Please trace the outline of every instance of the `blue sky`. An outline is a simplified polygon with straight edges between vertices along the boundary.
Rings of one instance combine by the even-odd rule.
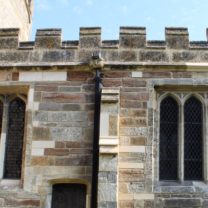
[[[190,36],[190,40],[206,40],[206,27],[208,27],[208,0],[35,0],[35,3],[33,19],[33,30],[31,39],[33,40],[36,29],[41,28],[62,28],[63,40],[79,40],[79,27],[84,26],[102,26],[102,39],[118,39],[120,26],[145,26],[147,30],[147,40],[164,40],[164,28],[167,26],[179,26],[188,27]]]

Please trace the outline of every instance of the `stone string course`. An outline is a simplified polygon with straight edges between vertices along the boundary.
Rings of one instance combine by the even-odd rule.
[[[26,107],[25,146],[23,160],[22,178],[19,184],[11,185],[11,181],[0,180],[0,207],[31,207],[51,208],[52,185],[58,183],[81,183],[87,185],[87,201],[86,208],[90,207],[92,160],[92,149],[94,117],[94,80],[95,72],[90,66],[92,54],[100,52],[104,65],[102,69],[102,90],[99,169],[98,200],[98,208],[208,208],[208,186],[206,181],[196,182],[164,182],[158,181],[158,107],[158,97],[159,93],[173,92],[180,96],[185,92],[189,94],[206,92],[208,88],[208,46],[206,41],[200,42],[189,42],[187,28],[166,28],[166,41],[147,41],[145,28],[137,27],[121,27],[119,40],[109,41],[101,41],[101,28],[80,28],[80,41],[61,41],[61,30],[57,29],[38,30],[36,35],[35,42],[18,42],[19,29],[0,29],[0,95],[19,94],[27,96]],[[6,199],[5,188],[8,193],[12,193],[12,199]],[[0,157],[0,167],[4,163]],[[207,110],[207,97],[204,97],[206,105]],[[18,195],[17,191],[23,194]],[[5,136],[5,131],[1,138]]]

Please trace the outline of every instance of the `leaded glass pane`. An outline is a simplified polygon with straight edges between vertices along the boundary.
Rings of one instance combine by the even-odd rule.
[[[203,116],[202,106],[201,102],[194,97],[190,97],[186,102],[184,106],[184,113],[185,119],[184,117],[185,122],[184,126],[185,130],[184,143],[185,147],[184,160],[185,171],[184,169],[185,179],[186,180],[202,180],[202,163],[203,157],[202,150],[203,152],[202,144],[203,146],[202,137],[202,114]]]
[[[179,111],[177,102],[171,97],[169,96],[162,101],[160,107],[160,147],[159,172],[159,176],[160,180],[177,180],[178,178],[178,125]]]
[[[8,122],[7,138],[6,151],[5,159],[4,174],[4,178],[15,179],[21,178],[22,153],[23,142],[24,130],[25,110],[25,104],[21,99],[17,98],[13,100],[9,103]]]

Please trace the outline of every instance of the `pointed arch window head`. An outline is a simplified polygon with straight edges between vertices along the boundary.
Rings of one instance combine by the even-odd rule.
[[[204,160],[204,147],[205,143],[204,132],[205,131],[204,126],[205,119],[204,114],[205,109],[201,100],[198,99],[195,94],[190,96],[183,103],[183,96],[181,96],[181,100],[177,101],[174,97],[169,95],[162,100],[160,104],[160,118],[159,141],[159,180],[170,180],[178,181],[176,180],[184,181],[193,180],[198,181],[207,180],[207,178],[204,174],[206,170],[203,168],[206,166]]]
[[[171,97],[169,96],[164,99],[163,100],[160,105],[160,157],[160,165],[159,163],[160,171],[160,176],[159,174],[160,180],[177,180],[178,178],[177,173],[178,173],[177,169],[178,167],[178,129],[179,111],[177,102]]]
[[[18,97],[14,98],[16,99],[11,100],[9,104],[8,115],[7,134],[6,149],[4,167],[4,178],[13,179],[19,179],[21,176],[22,156],[23,141],[24,133],[25,108],[25,104],[23,100]]]
[[[199,100],[192,96],[185,102],[184,109],[184,170],[184,179],[187,180],[202,180],[203,164],[203,128],[202,129],[203,123],[203,113],[202,104]]]

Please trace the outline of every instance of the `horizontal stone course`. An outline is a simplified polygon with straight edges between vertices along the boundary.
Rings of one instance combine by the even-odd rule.
[[[133,168],[135,169],[130,169],[130,168],[128,169],[120,169],[119,172],[119,181],[122,182],[130,182],[134,183],[138,181],[142,181],[143,183],[144,179],[144,171],[142,169],[138,169],[137,167],[137,169]]]
[[[43,93],[42,96],[42,101],[44,102],[48,102],[65,103],[81,103],[86,102],[86,100],[87,98],[85,94],[81,93],[55,93],[51,92],[53,93]]]
[[[56,158],[55,161],[55,166],[91,166],[92,162],[92,156],[90,155],[81,155],[75,154],[64,158],[60,157],[62,158]]]
[[[134,100],[145,101],[149,100],[149,93],[139,92],[140,93],[132,92],[122,92],[121,95],[121,99]]]
[[[65,156],[69,155],[69,149],[57,148],[48,148],[44,149],[44,155],[49,156]]]
[[[58,65],[69,65],[74,66],[75,62],[78,66],[81,63],[86,64],[91,58],[92,53],[97,51],[99,49],[106,63],[110,62],[116,64],[119,62],[121,65],[126,62],[133,63],[147,64],[158,63],[165,64],[180,63],[185,66],[184,62],[195,63],[195,62],[202,63],[207,61],[207,41],[202,42],[202,41],[189,42],[188,32],[187,28],[183,29],[187,31],[186,34],[181,33],[181,28],[165,28],[165,41],[146,41],[146,34],[135,33],[135,29],[141,27],[125,27],[125,33],[123,33],[123,27],[121,27],[119,41],[101,41],[101,33],[89,33],[92,28],[86,28],[87,33],[80,32],[80,41],[65,41],[61,42],[61,33],[52,35],[50,31],[61,31],[58,29],[52,29],[38,30],[35,40],[35,42],[22,43],[18,43],[18,32],[11,36],[8,28],[0,31],[2,35],[0,39],[1,44],[0,51],[0,63],[14,63],[18,65],[24,64],[45,65],[45,63],[54,63]],[[70,72],[68,78],[69,79],[77,79],[84,80],[89,78],[88,73],[90,73],[82,71],[79,76],[77,72]],[[83,31],[82,27],[79,31]],[[44,31],[44,33],[40,33],[40,31]],[[21,48],[17,48],[19,44]],[[22,79],[22,74],[19,78]],[[50,81],[50,76],[48,78]]]
[[[174,208],[176,207],[181,208],[185,207],[190,208],[198,207],[202,206],[202,199],[196,199],[198,198],[194,199],[195,198],[191,199],[187,198],[186,199],[182,199],[176,198],[177,199],[171,198],[173,199],[165,199],[164,202],[164,206],[168,208]]]

